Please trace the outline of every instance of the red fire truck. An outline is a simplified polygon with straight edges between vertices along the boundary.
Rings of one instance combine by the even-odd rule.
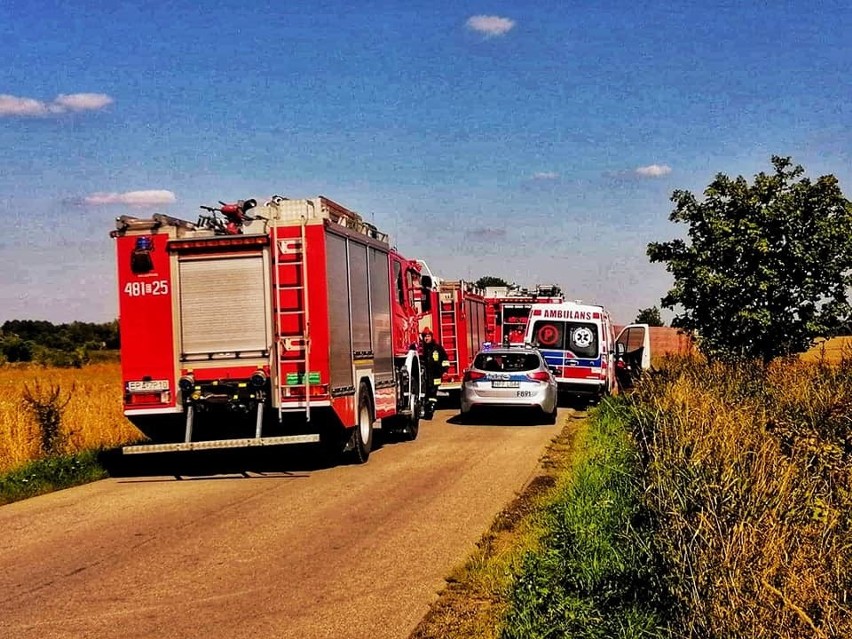
[[[119,217],[112,235],[116,240],[125,414],[152,442],[124,448],[125,454],[315,442],[322,442],[337,453],[350,452],[357,462],[366,462],[372,448],[374,428],[382,427],[410,440],[417,436],[423,395],[421,370],[417,349],[419,319],[430,310],[431,284],[416,261],[406,259],[389,246],[386,235],[354,213],[324,197],[292,200],[276,196],[261,206],[250,201],[222,207],[193,223],[162,215],[149,218]]]
[[[496,344],[523,344],[530,311],[532,304],[560,303],[564,302],[564,297],[559,287],[555,285],[546,286],[540,284],[533,289],[514,287],[489,287],[486,291],[487,310],[486,315],[487,331],[490,341]]]
[[[447,352],[450,365],[448,371],[443,375],[440,390],[454,393],[460,390],[464,370],[469,367],[483,343],[487,341],[486,328],[486,303],[483,290],[476,287],[471,282],[441,280],[436,287],[436,303],[433,308],[429,322],[437,340]]]

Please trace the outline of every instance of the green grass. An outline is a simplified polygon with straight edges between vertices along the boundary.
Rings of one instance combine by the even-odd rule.
[[[0,505],[50,492],[98,480],[107,476],[107,472],[98,462],[98,451],[87,451],[78,454],[45,458],[30,462],[22,467],[0,476]]]
[[[541,460],[537,475],[513,502],[500,513],[478,543],[476,549],[464,564],[457,567],[447,579],[447,584],[436,602],[411,635],[411,639],[495,639],[499,636],[504,615],[509,603],[515,576],[519,573],[526,554],[539,546],[540,540],[547,531],[543,519],[556,489],[557,480],[568,476],[575,457],[575,445],[584,439],[588,421],[581,415],[573,415],[550,444]]]
[[[594,415],[574,470],[560,486],[546,515],[547,533],[538,549],[528,554],[515,583],[502,635],[505,639],[566,637],[611,639],[669,636],[662,630],[667,603],[659,595],[663,590],[658,583],[658,574],[647,542],[648,532],[644,530],[638,483],[638,455],[624,424],[622,400],[613,400],[604,403]]]

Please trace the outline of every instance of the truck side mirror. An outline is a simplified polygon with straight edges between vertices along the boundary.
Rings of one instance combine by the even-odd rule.
[[[430,291],[433,287],[433,284],[431,276],[423,274],[421,274],[420,279],[421,285],[424,290],[429,289]]]
[[[622,357],[626,352],[626,345],[623,343],[617,343],[616,346],[616,356],[618,357]]]
[[[422,285],[421,292],[421,297],[420,299],[422,312],[426,313],[431,311],[432,307],[432,289]]]

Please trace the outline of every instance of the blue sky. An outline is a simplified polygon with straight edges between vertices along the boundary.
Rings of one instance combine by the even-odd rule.
[[[365,215],[391,234],[404,255],[427,260],[436,273],[452,279],[494,274],[524,285],[559,282],[569,297],[607,305],[619,322],[631,321],[638,309],[657,304],[671,283],[663,267],[646,261],[645,244],[677,236],[682,230],[668,222],[672,189],[702,190],[717,172],[748,175],[770,168],[771,154],[790,155],[813,176],[834,172],[848,198],[852,195],[852,4],[845,2],[508,2],[386,1],[248,2],[45,0],[0,2],[0,321],[14,318],[107,321],[117,314],[112,246],[108,234],[117,215],[162,212],[194,220],[200,204],[281,194],[291,197],[327,196]]]

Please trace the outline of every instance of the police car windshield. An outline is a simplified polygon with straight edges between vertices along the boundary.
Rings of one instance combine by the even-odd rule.
[[[598,328],[596,324],[580,322],[570,322],[555,320],[537,320],[533,326],[532,335],[532,345],[540,349],[567,351],[579,358],[596,358],[599,353],[599,343]]]
[[[541,367],[541,361],[538,355],[531,353],[479,353],[475,359],[473,366],[478,369],[487,371],[500,372],[517,372],[534,370]]]

